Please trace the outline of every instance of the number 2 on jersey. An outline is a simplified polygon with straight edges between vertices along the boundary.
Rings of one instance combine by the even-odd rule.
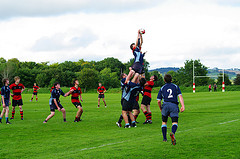
[[[167,92],[169,92],[168,98],[173,98],[172,91],[172,89],[167,89]]]

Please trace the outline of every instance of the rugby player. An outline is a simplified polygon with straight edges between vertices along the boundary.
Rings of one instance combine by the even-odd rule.
[[[48,120],[52,118],[55,114],[55,110],[57,109],[57,110],[62,112],[63,117],[63,121],[66,122],[66,112],[62,105],[61,106],[60,99],[59,101],[60,95],[61,95],[65,97],[69,95],[69,92],[65,94],[63,92],[60,88],[60,85],[57,81],[54,85],[54,88],[51,93],[51,97],[49,101],[50,106],[50,110],[51,112],[49,116],[47,117],[43,123],[47,123]]]
[[[33,92],[32,97],[30,101],[32,101],[34,96],[35,94],[36,96],[36,101],[38,101],[37,93],[40,88],[38,88],[40,87],[35,84],[37,83],[34,83],[33,90]]]
[[[154,81],[158,80],[157,79],[157,77],[158,76],[154,75],[150,77],[150,81],[147,81],[145,84],[145,86],[143,92],[144,93],[143,96],[141,104],[141,109],[143,112],[146,118],[145,122],[142,124],[152,124],[152,114],[150,109],[151,97],[151,92],[154,85]]]
[[[185,109],[184,102],[181,92],[180,88],[176,85],[172,83],[172,76],[168,74],[167,73],[164,77],[164,80],[166,83],[159,91],[157,98],[158,102],[158,105],[161,111],[162,117],[162,127],[163,141],[166,142],[167,140],[166,133],[167,135],[167,122],[169,114],[172,120],[172,129],[170,135],[172,144],[175,145],[176,145],[175,133],[176,133],[178,126],[179,110],[178,103],[179,105],[178,98],[179,98],[181,105],[180,113],[181,111],[182,113]],[[161,104],[161,101],[163,101],[163,104]]]
[[[71,99],[71,101],[76,108],[78,109],[74,122],[78,122],[82,120],[80,119],[83,112],[82,105],[79,100],[79,98],[80,96],[80,100],[83,102],[81,94],[82,94],[81,88],[79,86],[79,82],[76,78],[73,82],[73,84],[74,86],[70,88],[70,92],[69,90],[68,94],[72,94]]]
[[[100,106],[100,99],[102,98],[103,101],[105,105],[105,109],[107,107],[106,102],[104,98],[104,94],[106,91],[105,87],[101,85],[103,84],[99,83],[99,87],[97,89],[97,93],[99,94],[98,97],[98,109]]]
[[[12,124],[9,121],[8,117],[9,111],[9,105],[11,105],[10,96],[10,89],[8,85],[9,85],[9,79],[5,78],[3,80],[3,85],[4,85],[1,89],[1,96],[3,108],[2,112],[0,116],[0,123],[2,123],[2,119],[4,114],[5,114],[6,122],[6,124]]]
[[[24,85],[20,83],[20,77],[16,76],[15,78],[14,76],[15,83],[14,83],[9,86],[12,91],[13,91],[12,106],[12,117],[9,119],[14,119],[15,111],[15,107],[18,106],[19,106],[21,118],[22,121],[23,119],[23,111],[22,106],[23,104],[22,97],[21,95],[25,88],[25,86]]]

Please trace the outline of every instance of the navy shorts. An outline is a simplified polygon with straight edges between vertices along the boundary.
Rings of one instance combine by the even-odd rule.
[[[9,99],[4,99],[5,105],[7,107],[9,107]],[[3,103],[3,102],[2,101],[2,103]]]
[[[142,100],[141,104],[146,105],[144,106],[150,105],[151,101],[151,98],[145,95],[144,95],[142,99]]]
[[[162,106],[162,115],[165,116],[169,116],[170,114],[170,117],[179,117],[178,113],[179,115],[179,108],[177,104],[169,102],[164,102]]]
[[[56,109],[58,109],[55,104],[56,103],[54,103],[50,105],[50,111],[55,112]],[[61,104],[62,103],[57,103],[61,110],[63,107]]]
[[[131,109],[135,109],[139,110],[139,105],[138,101],[135,101],[133,105],[133,108]]]
[[[81,103],[79,102],[72,102],[72,103],[77,109],[78,106],[82,107]]]
[[[33,95],[37,95],[37,92],[33,92]]]
[[[12,100],[12,105],[13,107],[18,106],[22,106],[23,104],[23,103],[22,99],[18,100]]]
[[[125,111],[132,111],[134,103],[135,102],[130,102],[124,99],[123,98],[121,102],[122,104],[122,110]]]
[[[99,93],[98,98],[104,98],[104,94],[100,94]]]
[[[135,63],[131,66],[132,68],[136,73],[143,74],[143,66],[138,62]]]

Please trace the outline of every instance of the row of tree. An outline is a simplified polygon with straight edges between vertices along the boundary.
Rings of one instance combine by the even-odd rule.
[[[100,82],[107,88],[115,88],[119,87],[119,77],[121,73],[129,73],[129,68],[133,63],[135,59],[130,59],[127,63],[123,63],[116,58],[110,57],[112,58],[106,58],[101,61],[85,61],[82,59],[76,62],[68,61],[61,63],[57,63],[49,64],[49,62],[35,63],[37,62],[21,62],[15,58],[7,60],[0,58],[0,74],[1,78],[9,78],[11,83],[14,82],[13,79],[14,76],[18,76],[21,78],[21,82],[27,87],[32,87],[35,82],[41,87],[50,87],[56,82],[60,82],[61,85],[69,87],[73,85],[72,83],[73,79],[78,79],[81,87],[85,89],[89,89],[96,88]],[[192,86],[193,80],[193,61],[195,68],[195,76],[206,76],[208,72],[207,71],[207,67],[201,64],[200,60],[187,60],[184,66],[177,71],[169,71],[168,73],[173,76],[173,82],[180,86]],[[154,83],[156,87],[164,85],[163,76],[157,71],[148,72],[149,64],[148,62],[144,60],[144,65],[145,75],[148,80],[151,75],[158,75],[158,81]],[[196,78],[195,83],[198,85],[205,85],[214,83],[214,79],[207,77],[205,78]],[[231,84],[229,78],[226,74],[224,78],[226,85]],[[218,84],[221,84],[222,77],[219,73]]]

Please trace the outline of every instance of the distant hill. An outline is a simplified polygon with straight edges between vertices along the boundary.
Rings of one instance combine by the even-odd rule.
[[[149,72],[153,71],[157,71],[161,73],[163,75],[164,75],[168,72],[171,71],[175,71],[175,72],[180,69],[176,67],[167,67],[165,68],[159,68],[151,70],[149,70]]]
[[[175,71],[175,72],[179,70],[181,68],[175,67],[168,67],[164,68],[159,68],[151,70],[149,70],[149,72],[156,71],[160,72],[163,76],[164,75],[168,72],[171,71]],[[232,80],[237,76],[235,75],[240,74],[240,69],[236,68],[233,69],[233,68],[229,69],[225,69],[224,72],[226,74],[229,76],[230,80]],[[220,75],[218,74],[223,72],[223,70],[222,69],[214,68],[212,69],[208,69],[208,74],[206,75],[211,76],[215,76]]]

